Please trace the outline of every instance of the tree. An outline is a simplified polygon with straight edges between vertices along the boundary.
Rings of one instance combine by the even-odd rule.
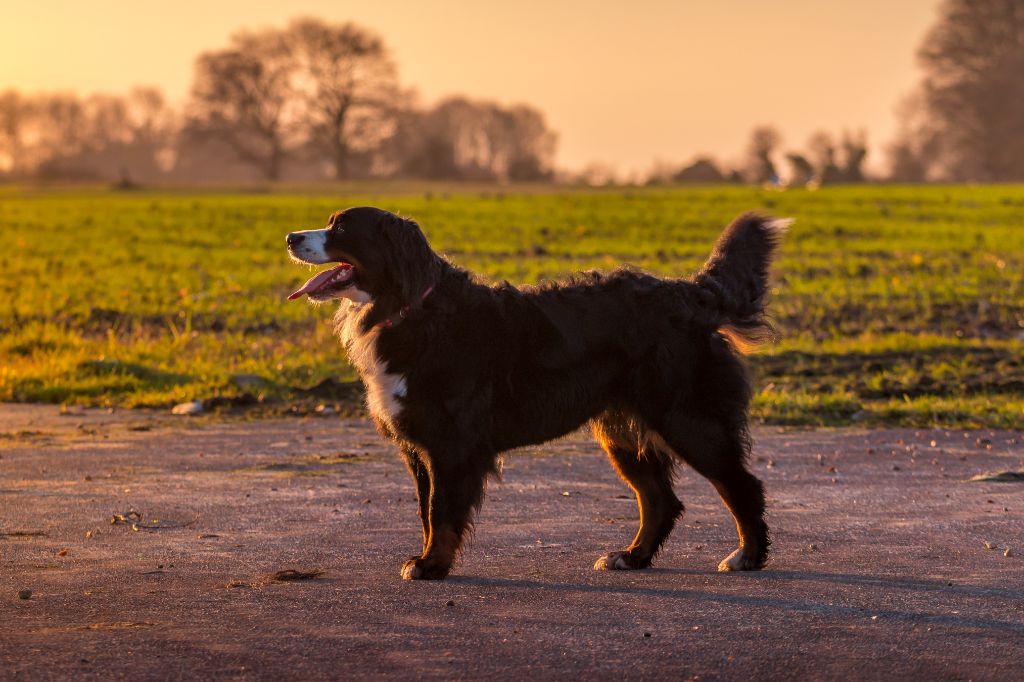
[[[77,157],[69,160],[69,164],[79,169],[79,175],[94,175],[117,180],[124,186],[129,186],[140,180],[153,180],[163,175],[172,166],[175,118],[159,91],[153,88],[140,87],[133,89],[127,96],[95,94],[85,99],[86,139]]]
[[[917,183],[926,181],[928,169],[918,152],[906,141],[893,144],[889,149],[890,165],[890,180],[898,182]]]
[[[505,108],[493,102],[475,102],[462,97],[453,97],[442,101],[430,110],[418,113],[406,112],[402,117],[392,148],[401,155],[398,165],[402,174],[419,177],[480,180],[519,181],[547,179],[551,176],[557,137],[548,128],[542,114],[531,107],[521,105]]]
[[[866,158],[868,149],[866,133],[862,131],[855,133],[844,131],[842,139],[843,158],[841,171],[842,181],[849,183],[857,183],[864,182],[865,178],[863,170],[863,164]]]
[[[96,93],[83,97],[65,93],[25,95],[10,91],[0,95],[0,169],[6,168],[9,175],[16,177],[40,176],[55,178],[123,179],[128,178],[155,179],[169,169],[171,159],[163,158],[171,151],[177,120],[157,90],[150,88],[136,88],[126,96]]]
[[[1024,3],[1020,0],[944,0],[939,18],[927,34],[918,53],[924,76],[920,89],[921,122],[908,130],[894,146],[901,156],[900,162],[907,171],[908,153],[925,152],[914,161],[923,164],[934,178],[962,181],[1003,181],[1024,180],[1024,77]]]
[[[812,135],[807,144],[808,153],[819,182],[823,184],[831,184],[842,181],[842,172],[838,165],[836,147],[832,137],[828,132],[818,131]]]
[[[296,98],[292,82],[294,67],[289,48],[280,31],[268,30],[257,33],[238,33],[231,37],[231,48],[201,54],[197,59],[186,136],[193,141],[215,140],[225,144],[243,161],[256,167],[266,179],[275,180],[280,177],[283,163],[295,142]]]
[[[925,182],[937,175],[938,165],[938,157],[934,142],[938,139],[931,131],[928,115],[925,110],[922,93],[918,91],[900,101],[897,107],[897,119],[899,123],[899,129],[895,138],[887,147],[890,169],[890,179],[899,182]]]
[[[617,170],[613,165],[605,162],[597,161],[589,163],[578,172],[573,179],[573,183],[595,187],[614,186],[622,183]]]
[[[776,184],[779,179],[772,157],[782,138],[776,129],[769,126],[761,126],[752,131],[747,153],[748,161],[748,173],[751,181],[759,184],[766,183]]]
[[[812,135],[807,144],[807,155],[790,154],[788,158],[793,168],[795,181],[804,182],[813,181],[820,184],[847,183],[859,183],[865,181],[863,167],[868,151],[866,132],[860,131],[855,133],[844,130],[838,150],[833,138],[827,131],[818,131]]]
[[[480,110],[465,98],[453,97],[442,101],[429,110],[410,112],[404,117],[397,137],[400,141],[402,157],[399,162],[401,174],[417,177],[444,179],[488,179],[481,177],[485,172],[479,146],[483,124]]]
[[[12,90],[8,90],[0,94],[0,171],[4,170],[12,176],[17,175],[22,169],[25,162],[24,155],[25,143],[25,131],[31,112],[30,104],[19,92]]]
[[[323,155],[331,165],[335,179],[348,176],[348,165],[353,151],[366,151],[376,148],[394,129],[396,108],[399,97],[397,69],[381,38],[369,31],[350,23],[329,24],[317,19],[306,18],[293,21],[283,36],[294,61],[294,88],[302,103],[301,121],[310,149]]]
[[[551,176],[557,138],[548,128],[543,113],[526,105],[516,105],[505,109],[492,104],[492,116],[494,120],[493,133],[490,142],[494,155],[492,167],[498,179],[512,181],[533,181],[546,179]]]
[[[804,155],[795,152],[790,152],[785,156],[792,169],[792,177],[790,181],[790,185],[800,185],[809,186],[813,184],[816,180],[817,175],[813,166]]]

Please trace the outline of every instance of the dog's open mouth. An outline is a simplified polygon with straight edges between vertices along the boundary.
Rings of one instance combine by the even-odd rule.
[[[339,291],[348,287],[354,283],[353,276],[353,265],[343,262],[332,268],[319,272],[308,280],[297,290],[288,296],[288,300],[293,300],[307,294],[312,299],[316,299],[321,294],[331,291]]]

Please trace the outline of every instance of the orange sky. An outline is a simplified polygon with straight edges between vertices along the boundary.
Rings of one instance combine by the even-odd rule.
[[[304,14],[360,23],[381,33],[396,55],[404,85],[414,86],[428,102],[451,92],[532,104],[541,108],[560,135],[558,163],[574,169],[597,160],[628,170],[646,171],[655,160],[681,162],[702,151],[728,159],[739,158],[752,125],[773,122],[789,145],[800,148],[815,129],[867,128],[874,150],[870,165],[876,168],[882,159],[878,148],[895,131],[894,107],[917,81],[914,53],[934,15],[938,0],[718,0],[713,2],[652,0],[628,2],[533,0],[500,3],[476,0],[178,0],[160,3],[116,0],[7,0],[0,8],[0,88],[122,91],[136,84],[156,84],[173,99],[182,99],[188,90],[193,58],[201,50],[222,47],[233,30],[284,24],[291,17]]]

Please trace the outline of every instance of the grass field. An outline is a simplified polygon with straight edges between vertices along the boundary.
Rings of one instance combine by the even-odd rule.
[[[438,251],[494,280],[530,283],[583,269],[611,268],[625,261],[662,275],[684,275],[700,265],[721,228],[740,210],[760,209],[797,219],[783,247],[772,311],[784,336],[779,344],[752,357],[759,384],[754,413],[771,424],[889,423],[1024,428],[1024,187],[845,187],[779,192],[737,187],[609,190],[510,190],[415,186],[396,190],[351,186],[313,194],[128,193],[2,189],[0,198],[0,400],[162,407],[193,398],[245,402],[258,393],[272,409],[346,400],[345,380],[354,378],[325,321],[332,311],[284,299],[310,273],[285,258],[283,237],[289,230],[321,226],[332,210],[350,205],[374,204],[418,219]]]

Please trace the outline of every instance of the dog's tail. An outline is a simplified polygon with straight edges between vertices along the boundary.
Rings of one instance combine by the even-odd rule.
[[[719,331],[739,349],[745,352],[773,339],[776,332],[764,313],[768,297],[770,265],[782,235],[793,220],[778,219],[749,211],[737,217],[719,237],[709,258],[693,281],[713,297],[718,314]]]

